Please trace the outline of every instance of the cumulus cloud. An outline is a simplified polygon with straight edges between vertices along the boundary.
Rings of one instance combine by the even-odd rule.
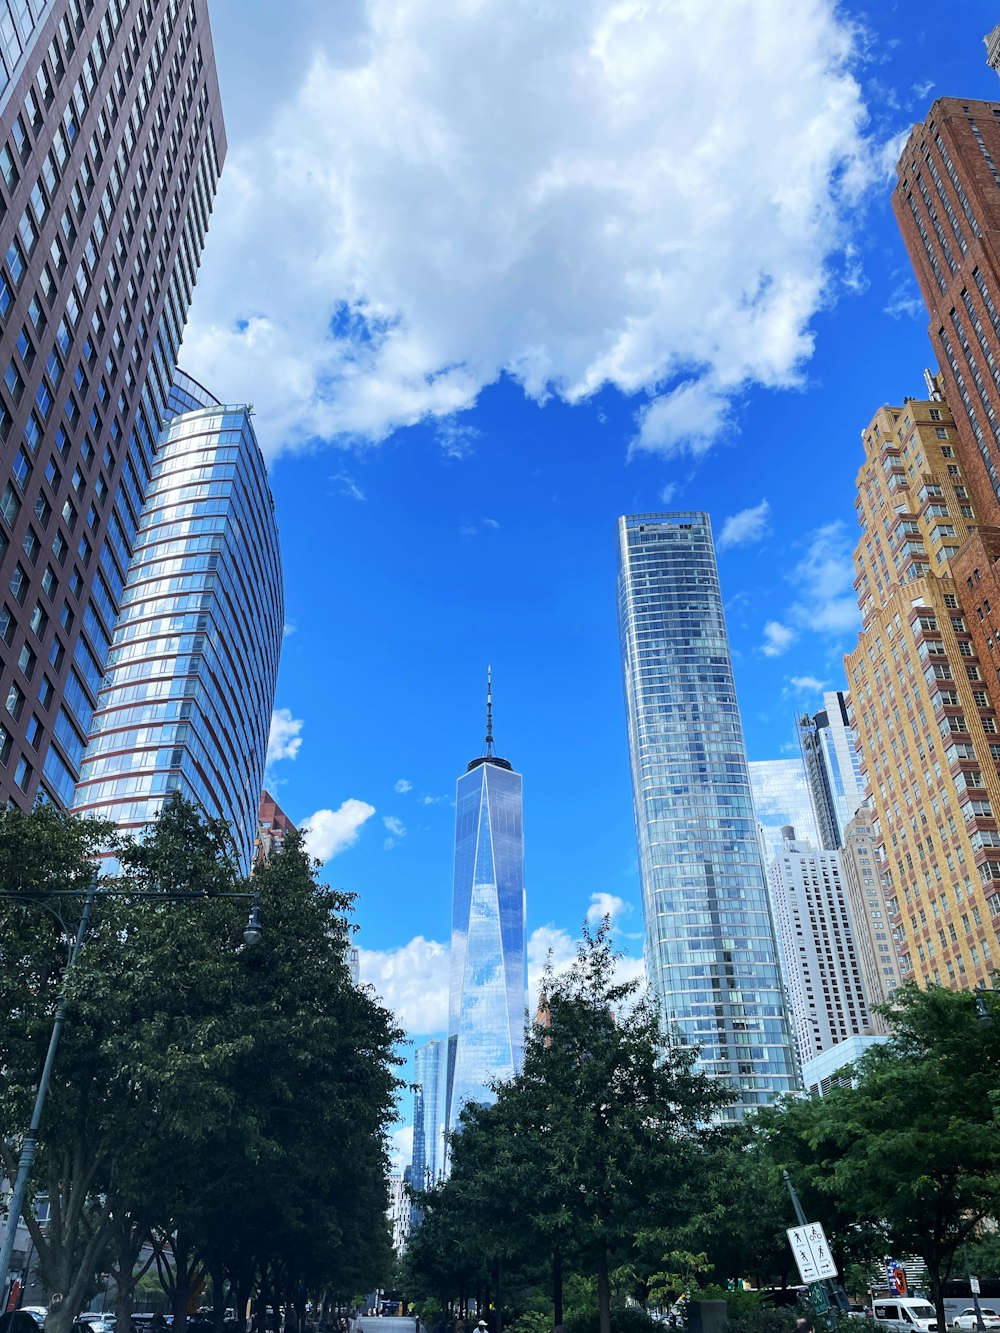
[[[769,502],[764,498],[758,505],[747,508],[726,518],[717,543],[718,549],[723,550],[736,546],[751,544],[761,540],[768,534],[768,520],[770,512]]]
[[[325,862],[354,844],[364,823],[375,814],[375,807],[361,800],[350,798],[343,801],[338,810],[322,809],[317,811],[302,822],[306,848],[311,856]]]
[[[445,1032],[448,1021],[449,949],[445,944],[417,936],[401,947],[385,950],[359,949],[361,981],[372,985],[387,1007],[394,1013],[399,1024],[412,1036],[428,1036]]]
[[[273,710],[270,724],[266,756],[266,765],[268,769],[274,763],[280,760],[296,758],[302,743],[301,732],[303,720],[294,718],[290,709],[282,708]]]
[[[792,616],[799,626],[837,636],[844,635],[860,626],[860,615],[853,586],[854,572],[851,544],[845,522],[838,520],[819,527],[811,535],[806,555],[795,567],[791,580],[802,596],[792,607]]]
[[[531,932],[527,942],[529,1016],[533,1016],[537,1009],[543,976],[550,962],[556,974],[566,971],[576,957],[577,942],[568,931],[550,924],[537,928]],[[614,982],[636,981],[645,982],[645,970],[642,958],[629,955],[624,955],[615,961]],[[595,894],[594,899],[604,896]],[[620,899],[613,900],[620,903]]]
[[[460,457],[473,444],[460,419],[485,386],[510,375],[531,398],[581,401],[607,384],[642,397],[634,449],[698,455],[734,425],[737,402],[750,385],[794,386],[814,346],[810,322],[834,289],[849,239],[850,207],[873,170],[861,93],[852,71],[856,33],[833,0],[721,0],[712,7],[676,0],[648,6],[603,0],[542,6],[493,0],[455,7],[428,0],[368,0],[358,7],[364,32],[345,55],[337,47],[339,6],[315,7],[313,61],[299,89],[228,158],[183,353],[184,363],[225,397],[255,396],[260,440],[269,453],[323,441],[378,441],[398,427],[436,417],[442,450]]]
[[[791,646],[797,636],[793,629],[777,621],[772,621],[765,622],[764,631],[764,640],[761,650],[764,655],[770,657],[782,656]]]
[[[596,892],[591,895],[591,903],[587,911],[586,918],[589,923],[598,925],[607,915],[613,923],[620,917],[630,915],[633,909],[632,905],[617,895],[605,892]]]
[[[394,790],[399,794],[406,794],[412,790],[412,783],[406,779],[398,779],[394,785]]]
[[[412,1125],[398,1126],[391,1131],[389,1138],[389,1154],[393,1169],[401,1171],[412,1163],[414,1129]],[[406,1114],[406,1108],[404,1103],[404,1114]]]

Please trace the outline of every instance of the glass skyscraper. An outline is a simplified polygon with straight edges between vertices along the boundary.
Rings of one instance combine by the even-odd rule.
[[[121,829],[141,830],[174,790],[195,801],[209,814],[229,821],[243,871],[250,871],[283,626],[283,589],[277,529],[264,461],[246,407],[222,405],[180,372],[169,402],[176,414],[160,436],[109,656],[73,803],[74,812],[112,819]]]
[[[414,1051],[414,1111],[411,1180],[414,1190],[422,1191],[433,1187],[442,1177],[444,1169],[444,1088],[446,1064],[446,1042],[435,1040],[426,1043]],[[412,1205],[410,1218],[411,1230],[419,1224],[422,1214],[417,1205]]]
[[[448,1131],[454,1131],[462,1107],[467,1101],[492,1102],[491,1080],[510,1078],[522,1068],[525,1025],[526,981],[526,943],[522,811],[522,779],[507,760],[493,754],[491,692],[488,688],[486,754],[471,762],[457,784],[445,1118]]]
[[[699,1047],[699,1067],[735,1086],[739,1101],[725,1114],[732,1118],[797,1087],[797,1074],[754,812],[709,518],[705,513],[626,515],[619,520],[619,620],[635,816],[644,911],[646,965],[650,983],[676,1040]]]
[[[811,717],[804,715],[798,725],[800,745],[808,779],[815,821],[822,848],[834,850],[843,846],[844,829],[864,802],[864,789],[852,726],[849,719],[847,696],[843,691],[823,693],[824,709]]]
[[[0,701],[0,799],[29,810],[37,798],[70,803],[109,647],[226,146],[206,0],[0,0]]]
[[[802,838],[819,846],[819,836],[816,826],[807,776],[802,759],[777,759],[773,760],[749,761],[748,768],[753,802],[757,820],[765,871],[781,852],[784,826],[792,825]]]

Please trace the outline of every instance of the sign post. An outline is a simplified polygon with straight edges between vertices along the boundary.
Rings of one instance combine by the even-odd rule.
[[[835,1333],[837,1326],[837,1310],[846,1309],[846,1299],[841,1289],[835,1287],[833,1281],[838,1275],[822,1225],[808,1222],[787,1170],[782,1172],[783,1178],[788,1189],[799,1225],[786,1230],[802,1282],[808,1286],[811,1303],[816,1314],[823,1317],[831,1332]]]
[[[970,1285],[976,1317],[976,1328],[982,1333],[985,1327],[979,1302],[980,1288],[979,1278],[970,1274]]]

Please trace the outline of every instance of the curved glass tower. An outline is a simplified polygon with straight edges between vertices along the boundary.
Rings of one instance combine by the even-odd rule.
[[[492,1102],[491,1080],[510,1078],[522,1068],[525,1022],[526,962],[522,808],[522,779],[509,762],[493,754],[491,691],[488,686],[486,754],[472,761],[457,783],[449,1016],[446,1086],[446,1127],[453,1133],[464,1102]]]
[[[122,829],[140,829],[153,818],[168,795],[176,790],[230,824],[243,870],[250,869],[283,628],[283,588],[277,527],[264,463],[246,406],[222,406],[194,381],[178,373],[170,401],[177,414],[160,436],[113,640],[72,807],[75,812],[111,819]]]
[[[650,984],[677,1039],[700,1048],[700,1068],[733,1084],[740,1098],[725,1114],[729,1119],[799,1086],[778,960],[778,949],[757,835],[742,732],[709,519],[704,512],[623,516],[619,521],[619,618],[635,815],[645,923],[645,957]]]

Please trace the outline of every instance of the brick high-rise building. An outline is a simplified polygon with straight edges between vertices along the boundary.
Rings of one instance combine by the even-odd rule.
[[[254,854],[255,863],[266,859],[281,846],[287,833],[296,831],[293,823],[265,788],[261,794],[259,803]]]
[[[22,0],[0,24],[0,489],[0,798],[28,809],[40,793],[63,805],[70,801],[104,669],[226,144],[206,0]]]
[[[946,403],[939,398],[880,409],[863,435],[865,461],[859,473],[857,505],[862,532],[855,554],[856,581],[863,626],[858,645],[846,659],[856,743],[873,818],[872,831],[904,978],[962,988],[987,980],[998,959],[997,932],[990,920],[1000,886],[1000,840],[995,813],[1000,809],[1000,737],[997,720],[997,681],[988,677],[963,600],[964,586],[953,577],[960,546],[978,543],[977,515],[958,450],[956,425]]]
[[[992,525],[1000,522],[1000,252],[1000,102],[942,98],[933,103],[926,123],[915,126],[900,157],[893,206],[930,315],[929,333],[940,364],[944,394],[955,415],[955,449],[982,523]]]

